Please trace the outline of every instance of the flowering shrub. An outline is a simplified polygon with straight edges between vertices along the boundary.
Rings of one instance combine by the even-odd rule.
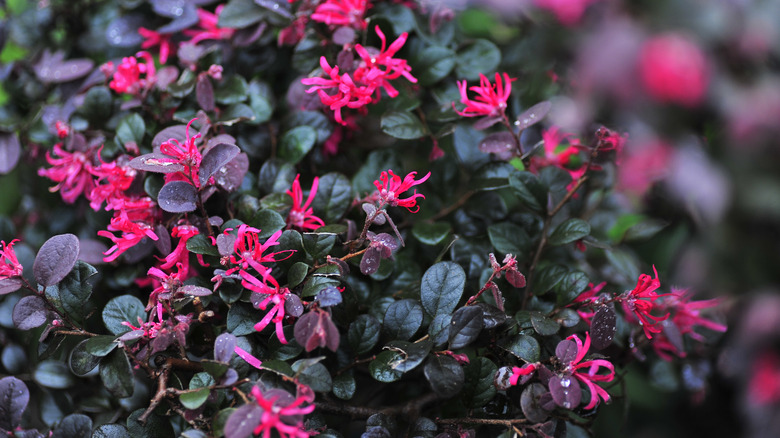
[[[640,138],[635,144],[655,144],[653,151],[631,149],[633,140],[616,119],[566,123],[564,98],[588,81],[563,86],[548,65],[516,49],[516,41],[534,36],[514,32],[512,41],[468,26],[468,13],[430,2],[343,0],[152,1],[14,3],[2,22],[14,26],[3,52],[9,66],[4,89],[0,162],[8,190],[20,193],[1,206],[0,294],[3,377],[0,381],[0,432],[12,436],[154,436],[216,437],[461,436],[584,436],[607,403],[628,397],[624,381],[661,368],[674,377],[674,361],[712,358],[709,348],[725,330],[717,298],[696,300],[694,291],[668,286],[669,264],[658,270],[637,247],[665,230],[666,223],[641,210],[641,200],[676,157],[663,140]],[[646,40],[637,61],[643,93],[661,105],[699,106],[705,101],[710,72],[705,53],[686,37],[670,34]],[[525,6],[566,30],[604,11],[606,1],[534,1]],[[761,382],[778,376],[778,356],[766,355],[756,367]],[[757,400],[777,402],[778,386],[751,385]],[[19,36],[51,24],[58,27],[39,41]]]

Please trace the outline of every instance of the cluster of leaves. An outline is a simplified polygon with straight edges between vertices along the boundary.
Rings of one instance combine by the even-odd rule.
[[[445,7],[406,2],[246,0],[184,2],[129,0],[99,4],[53,1],[39,8],[12,1],[5,12],[10,38],[4,41],[6,102],[1,118],[0,159],[4,188],[0,282],[4,368],[10,376],[0,381],[0,432],[37,437],[50,428],[53,436],[228,436],[344,436],[364,431],[364,436],[462,436],[519,432],[539,436],[586,435],[600,403],[621,395],[616,374],[596,374],[599,366],[620,368],[649,356],[655,373],[673,373],[666,360],[691,352],[694,323],[720,332],[726,328],[703,318],[679,293],[664,302],[630,243],[652,237],[664,224],[628,209],[615,186],[615,159],[625,138],[603,127],[584,134],[582,141],[543,126],[555,88],[538,62],[526,65],[519,50],[473,33]],[[340,99],[320,88],[323,73],[339,84]],[[313,181],[305,197],[300,181]]]

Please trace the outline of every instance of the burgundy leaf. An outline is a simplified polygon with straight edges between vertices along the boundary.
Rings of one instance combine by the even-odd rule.
[[[549,415],[550,411],[542,407],[541,398],[550,392],[540,383],[532,383],[524,389],[520,399],[520,403],[523,413],[528,420],[533,423],[538,423],[544,421]]]
[[[203,157],[199,170],[199,178],[201,186],[205,186],[210,177],[230,162],[239,154],[240,150],[237,146],[230,144],[218,144],[209,150]]]
[[[161,144],[170,140],[176,140],[182,142],[186,140],[187,135],[187,129],[186,125],[176,125],[174,126],[168,127],[159,132],[152,140],[152,145],[155,150],[159,150]]]
[[[591,323],[591,330],[592,348],[596,350],[601,350],[608,347],[612,343],[616,330],[616,317],[615,312],[611,307],[605,306],[601,306],[596,312]]]
[[[78,259],[93,265],[99,264],[103,264],[104,253],[108,250],[108,246],[103,243],[94,239],[84,239],[80,241],[80,245]]]
[[[569,364],[575,360],[577,353],[577,345],[573,341],[565,339],[559,342],[556,348],[556,355],[561,362],[565,364]]]
[[[199,74],[196,86],[196,99],[201,108],[206,111],[213,111],[215,107],[214,90],[212,82],[207,74]]]
[[[185,169],[184,165],[177,162],[175,158],[169,156],[158,152],[154,152],[152,153],[146,154],[133,158],[128,165],[134,169],[139,170],[157,173],[171,173],[180,172]]]
[[[561,375],[555,375],[550,378],[548,385],[553,399],[557,405],[565,409],[574,409],[580,404],[582,392],[578,381],[571,374],[565,374]]]
[[[377,248],[371,245],[366,251],[361,259],[360,266],[361,273],[365,275],[369,275],[373,274],[378,271],[380,263],[381,257],[381,251]]]
[[[52,237],[45,242],[40,249],[34,262],[33,269],[34,276],[37,282],[44,286],[50,286],[58,283],[67,276],[75,264],[78,257],[80,247],[78,238],[72,234],[60,234]]]
[[[500,160],[507,160],[518,153],[517,145],[515,136],[511,133],[502,131],[487,136],[480,142],[479,149],[484,153],[493,153],[497,155]]]
[[[21,146],[17,134],[3,133],[0,136],[0,174],[6,174],[13,170],[18,162],[21,154]]]
[[[285,304],[285,314],[294,317],[298,317],[302,315],[304,310],[304,306],[302,302],[298,296],[291,293],[286,297]]]
[[[229,256],[234,252],[234,248],[236,239],[236,235],[226,234],[219,234],[216,239],[218,251],[221,256]]]
[[[253,403],[244,405],[235,410],[230,416],[225,424],[224,429],[225,438],[244,438],[251,437],[255,428],[261,423],[263,411],[258,405]]]
[[[516,125],[520,131],[526,129],[542,120],[549,112],[551,108],[551,103],[548,101],[543,101],[534,105],[518,116]]]
[[[217,184],[222,188],[228,192],[232,192],[236,190],[240,187],[249,168],[249,160],[247,154],[242,152],[237,155],[229,162],[216,170],[214,176]]]
[[[483,130],[488,128],[492,126],[501,121],[501,116],[486,116],[477,120],[473,125],[474,129],[479,130]]]
[[[48,314],[45,301],[36,295],[22,297],[14,307],[12,315],[14,325],[21,330],[29,330],[40,326],[47,322]]]
[[[25,384],[20,380],[15,377],[10,376],[0,379],[0,429],[8,431],[11,431],[21,424],[22,415],[27,406],[30,396],[29,392]]]
[[[171,181],[163,186],[158,195],[158,205],[165,211],[173,213],[182,213],[194,211],[197,207],[198,190],[192,185],[183,181]]]
[[[522,288],[526,286],[526,279],[524,275],[515,269],[508,269],[505,275],[508,282],[513,286],[517,288]]]
[[[223,333],[216,338],[214,345],[214,359],[221,362],[228,363],[233,356],[237,343],[237,337],[229,333]]]
[[[12,277],[10,278],[6,278],[0,279],[0,295],[4,295],[9,293],[14,292],[20,288],[23,284],[22,279],[17,277]]]
[[[468,345],[478,337],[484,326],[482,309],[476,306],[469,306],[458,309],[452,316],[449,334],[449,349],[452,350],[462,348]]]
[[[212,294],[212,290],[204,287],[193,285],[184,285],[177,290],[187,295],[194,296],[207,296]]]

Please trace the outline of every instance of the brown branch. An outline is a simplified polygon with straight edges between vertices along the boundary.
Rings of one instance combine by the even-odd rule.
[[[431,217],[427,219],[428,222],[432,222],[445,217],[465,204],[476,192],[475,189],[467,192],[457,201],[453,204],[443,209]]]

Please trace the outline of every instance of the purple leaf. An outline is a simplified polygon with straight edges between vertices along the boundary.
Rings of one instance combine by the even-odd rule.
[[[342,26],[337,29],[333,34],[332,39],[335,45],[343,46],[349,44],[351,44],[355,40],[356,34],[355,30],[351,27],[347,26]]]
[[[571,374],[565,374],[561,375],[555,375],[550,378],[548,385],[553,399],[557,405],[565,409],[574,409],[580,404],[582,392],[578,381]]]
[[[133,158],[128,165],[134,169],[139,170],[157,173],[171,173],[180,172],[185,169],[184,165],[178,163],[176,158],[157,152],[146,154]]]
[[[57,52],[53,54],[45,51],[39,61],[33,68],[39,80],[44,83],[59,83],[68,82],[84,76],[93,70],[94,65],[93,61],[86,59],[76,59],[65,61],[63,52]]]
[[[524,130],[542,120],[549,112],[551,108],[551,103],[548,101],[543,101],[534,105],[518,116],[515,126],[517,126],[520,131]]]
[[[219,144],[208,150],[203,157],[199,170],[199,179],[201,186],[205,186],[211,176],[221,169],[234,159],[239,154],[240,150],[237,146],[230,144]]]
[[[186,140],[187,134],[186,136],[187,130],[186,125],[177,125],[168,127],[159,132],[152,140],[152,145],[155,150],[159,150],[160,145],[165,142],[172,140],[182,142]]]
[[[214,92],[213,85],[208,75],[202,73],[198,78],[196,85],[196,98],[201,108],[206,111],[213,111],[215,107]]]
[[[574,341],[568,340],[563,340],[559,342],[556,348],[556,355],[562,363],[567,364],[573,362],[576,357],[577,353],[577,346]]]
[[[106,41],[111,45],[116,47],[131,48],[139,45],[145,40],[138,32],[138,28],[145,24],[145,19],[143,15],[139,14],[126,14],[115,19],[106,27]]]
[[[488,135],[479,143],[479,149],[484,153],[495,153],[500,160],[507,160],[519,153],[516,141],[516,137],[511,133],[503,131]]]
[[[340,337],[337,329],[331,320],[329,314],[325,312],[312,311],[302,316],[296,323],[294,329],[294,335],[297,342],[305,348],[308,353],[318,347],[326,347],[333,351],[338,349]]]
[[[25,384],[20,380],[13,376],[10,376],[0,379],[0,429],[11,431],[20,425],[23,413],[29,401],[29,392]]]
[[[320,307],[329,307],[337,305],[342,302],[342,297],[341,293],[335,286],[330,286],[323,289],[318,292],[315,299],[319,304]]]
[[[492,126],[501,121],[501,116],[486,116],[479,119],[474,123],[473,128],[477,130],[483,130],[488,128]]]
[[[596,311],[591,323],[591,327],[592,347],[596,350],[601,350],[608,347],[612,343],[616,330],[616,317],[615,312],[611,307],[603,306]]]
[[[541,399],[544,395],[549,393],[543,385],[539,383],[533,383],[524,389],[520,399],[520,403],[523,413],[528,420],[533,423],[538,423],[544,421],[549,415],[550,411],[542,407]]]
[[[193,285],[184,285],[177,290],[187,295],[194,296],[207,296],[212,294],[212,290],[204,287]]]
[[[360,271],[365,275],[369,275],[373,274],[377,272],[380,264],[381,256],[381,250],[373,246],[370,246],[366,251],[361,259],[360,266]]]
[[[220,256],[227,256],[231,255],[234,251],[236,236],[229,234],[221,234],[216,237],[217,246]]]
[[[285,314],[294,317],[299,317],[303,314],[304,306],[302,302],[298,296],[294,294],[287,295],[285,302]]]
[[[677,325],[671,320],[668,319],[661,322],[662,330],[664,335],[667,339],[674,347],[676,349],[681,352],[685,351],[685,348],[682,335]]]
[[[246,404],[235,410],[230,416],[225,424],[224,430],[225,438],[246,438],[252,436],[255,428],[261,423],[263,411],[257,404]]]
[[[237,343],[237,337],[229,333],[223,333],[216,338],[214,345],[214,359],[221,362],[229,363],[234,353]]]
[[[21,146],[17,134],[2,133],[0,136],[0,174],[6,174],[13,170],[18,163],[21,153]]]
[[[144,336],[144,330],[133,330],[128,332],[117,338],[117,340],[119,340],[125,342],[136,339],[138,339]]]
[[[43,286],[50,286],[59,283],[72,269],[78,257],[80,247],[78,238],[72,234],[64,234],[54,236],[47,240],[40,249],[33,264],[33,271],[36,281]]]
[[[155,228],[155,233],[158,237],[158,240],[153,243],[157,249],[161,254],[166,255],[170,254],[172,249],[171,238],[170,234],[167,228],[162,224],[158,224]]]
[[[228,192],[232,192],[240,187],[249,168],[249,160],[247,154],[242,152],[236,156],[228,163],[217,170],[214,176],[217,184],[218,185]]]
[[[163,186],[158,195],[158,204],[164,211],[174,213],[182,213],[194,211],[197,207],[198,190],[192,185],[183,181],[171,181]]]
[[[48,314],[45,301],[36,294],[31,296],[26,296],[19,300],[14,307],[12,316],[14,324],[19,330],[29,330],[40,326],[47,322]]]
[[[17,277],[8,278],[0,279],[0,295],[4,295],[9,293],[14,292],[20,288],[23,284],[22,279]]]
[[[84,239],[80,241],[80,245],[78,259],[93,265],[99,264],[103,264],[104,253],[107,251],[108,247],[103,243],[93,239]]]

